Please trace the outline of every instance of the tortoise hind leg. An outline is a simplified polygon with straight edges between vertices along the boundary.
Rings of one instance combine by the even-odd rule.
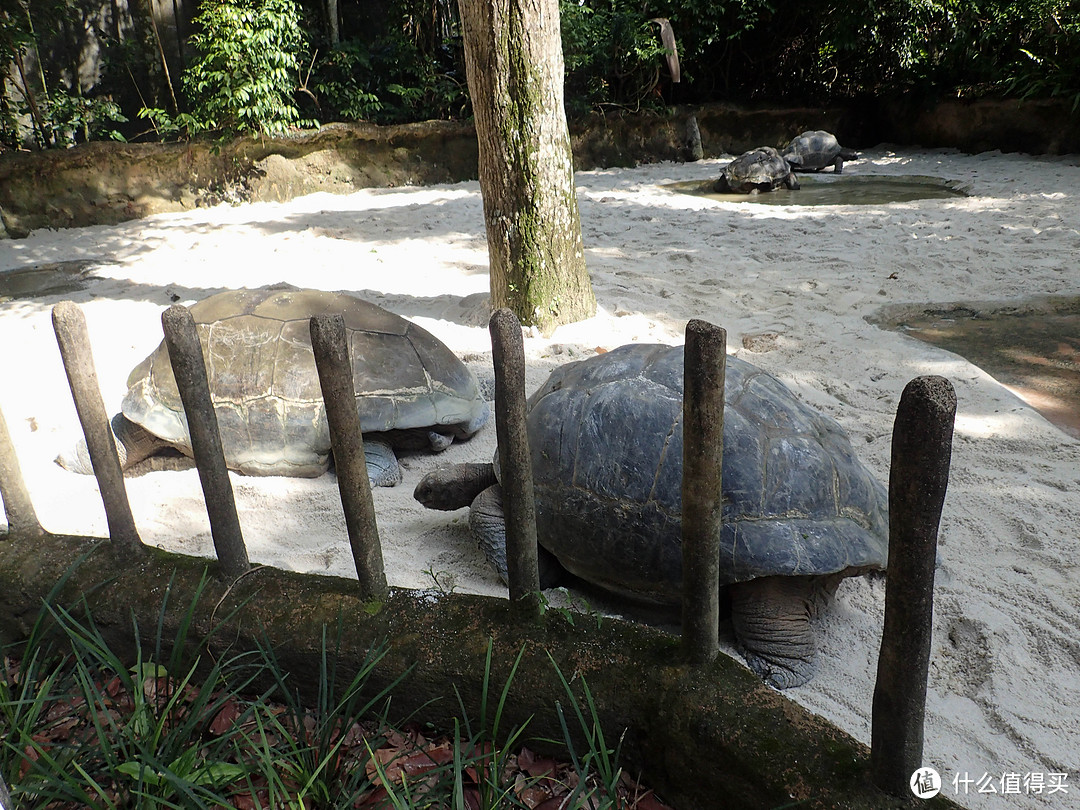
[[[454,439],[453,435],[441,433],[434,431],[428,431],[427,436],[431,452],[436,453],[443,452],[453,443]]]
[[[401,482],[403,475],[392,446],[386,441],[365,436],[363,446],[370,486],[394,486]]]
[[[772,686],[781,689],[801,685],[810,680],[815,672],[815,647],[810,621],[812,586],[809,578],[789,576],[770,576],[730,585],[733,630],[750,668]]]
[[[128,419],[121,414],[117,414],[110,422],[116,441],[122,469],[127,469],[172,445]]]

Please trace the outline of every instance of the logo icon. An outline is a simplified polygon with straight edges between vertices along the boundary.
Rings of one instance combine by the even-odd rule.
[[[916,797],[923,799],[928,799],[938,795],[941,789],[941,779],[939,774],[934,768],[928,767],[922,767],[914,772],[909,781],[910,786],[913,793]]]

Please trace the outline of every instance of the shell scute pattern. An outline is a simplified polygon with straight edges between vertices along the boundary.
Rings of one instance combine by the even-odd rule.
[[[804,132],[792,139],[784,150],[783,156],[796,171],[805,171],[816,172],[831,166],[838,172],[842,171],[844,160],[856,160],[859,156],[858,152],[840,145],[836,137],[831,133],[821,130]]]
[[[675,603],[681,578],[682,347],[632,345],[558,369],[530,401],[529,430],[533,448],[538,528],[543,543],[571,573],[615,591],[658,602]],[[724,511],[722,585],[773,574],[816,575],[884,567],[887,555],[887,498],[883,488],[858,461],[845,435],[834,421],[803,404],[774,377],[736,358],[728,358],[723,463]]]
[[[310,339],[310,317],[326,312],[340,313],[345,323],[361,429],[364,433],[439,428],[460,439],[469,436],[485,422],[490,412],[474,375],[445,345],[417,325],[353,295],[312,290],[265,289],[221,292],[190,307],[204,350],[209,384],[229,467],[256,474],[317,474],[326,466],[330,449],[329,430]],[[190,452],[186,421],[164,342],[129,375],[129,391],[122,404],[123,416],[169,443]]]

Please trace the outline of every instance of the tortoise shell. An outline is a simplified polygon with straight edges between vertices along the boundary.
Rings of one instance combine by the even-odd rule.
[[[224,292],[202,300],[190,308],[203,347],[209,385],[228,467],[252,475],[317,475],[326,470],[331,446],[322,394],[310,340],[309,319],[319,313],[340,313],[344,319],[362,432],[386,433],[390,439],[402,431],[425,429],[451,437],[465,438],[476,432],[488,419],[489,409],[475,375],[438,339],[412,322],[351,294],[297,289],[256,289]],[[185,452],[191,453],[187,423],[164,341],[130,373],[121,411],[128,419]]]
[[[683,385],[683,347],[635,344],[558,368],[529,401],[528,429],[533,460],[538,539],[570,573],[615,592],[653,603],[677,604],[681,590],[681,497]],[[857,458],[846,434],[835,421],[802,403],[775,377],[738,358],[728,357],[726,368],[723,467],[723,529],[720,578],[722,585],[772,575],[853,575],[885,567],[887,559],[887,492]]]

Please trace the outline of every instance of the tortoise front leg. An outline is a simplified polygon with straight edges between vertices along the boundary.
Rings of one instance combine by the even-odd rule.
[[[122,414],[116,414],[111,421],[111,425],[121,469],[126,470],[171,445],[128,419]],[[56,463],[73,472],[88,475],[94,474],[85,439],[80,439],[74,449],[69,453],[63,453],[56,458]]]
[[[750,668],[772,686],[779,689],[801,685],[810,680],[815,671],[815,647],[810,621],[812,586],[808,578],[789,576],[770,576],[730,585],[733,630]]]
[[[506,553],[506,528],[502,500],[502,490],[498,483],[482,491],[473,501],[470,508],[469,523],[470,530],[479,547],[504,584],[508,584],[509,580]],[[565,572],[558,560],[548,551],[541,546],[538,550],[538,563],[541,590],[554,587],[563,579]]]

